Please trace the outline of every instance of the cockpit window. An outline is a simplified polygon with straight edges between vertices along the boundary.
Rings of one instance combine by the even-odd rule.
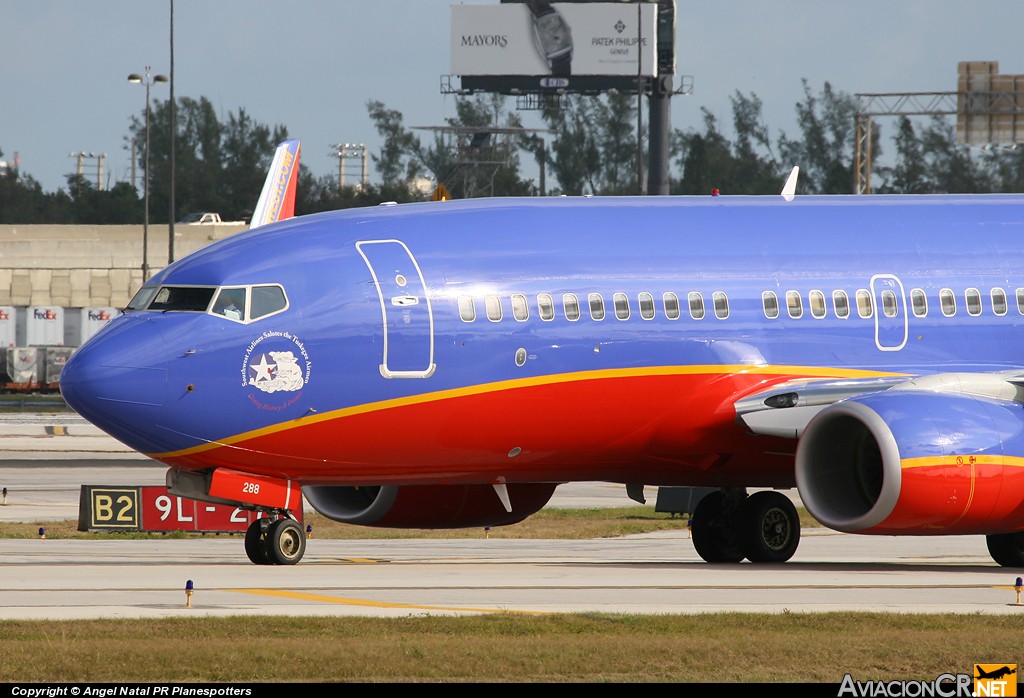
[[[246,296],[246,288],[225,288],[220,291],[214,304],[212,311],[213,314],[220,315],[232,320],[241,321],[245,320]]]
[[[168,311],[182,311],[205,312],[209,306],[215,292],[217,288],[212,287],[170,286],[164,286],[159,288],[148,307],[149,310]]]
[[[136,310],[140,310],[145,308],[153,298],[159,288],[155,287],[144,287],[139,290],[128,304],[127,309]]]
[[[287,301],[283,288],[277,285],[267,285],[265,286],[253,286],[251,292],[251,299],[250,318],[254,320],[283,310],[287,307]]]
[[[133,310],[205,312],[239,322],[250,322],[287,310],[289,303],[283,287],[276,284],[256,285],[258,286],[216,287],[181,286],[142,287],[126,308]]]

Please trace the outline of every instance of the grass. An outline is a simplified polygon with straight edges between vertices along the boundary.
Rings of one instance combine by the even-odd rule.
[[[586,539],[598,537],[610,537],[663,530],[681,530],[687,528],[687,519],[654,512],[653,507],[635,507],[581,510],[567,509],[545,509],[517,525],[494,527],[489,533],[491,538],[560,539]],[[308,510],[304,515],[304,523],[313,526],[314,537],[330,539],[374,539],[419,538],[442,539],[483,537],[483,529],[410,529],[372,528],[336,522]],[[13,538],[36,538],[40,527],[45,527],[47,538],[110,538],[119,537],[146,538],[160,534],[138,533],[91,533],[77,531],[77,520],[41,523],[0,523],[0,537]],[[199,534],[176,534],[180,537]]]
[[[587,509],[544,509],[519,524],[492,528],[487,534],[492,538],[547,539],[581,539],[606,538],[668,530],[686,530],[688,523],[687,518],[654,511],[652,506]],[[437,530],[374,528],[338,523],[313,512],[305,512],[304,523],[313,526],[314,537],[329,539],[371,539],[424,538],[435,539],[478,538],[485,535],[481,528]],[[0,523],[0,538],[36,538],[40,527],[45,528],[46,537],[59,539],[82,538],[100,539],[121,538],[149,538],[157,536],[180,537],[201,535],[179,532],[164,534],[79,532],[75,520],[63,521],[28,523]],[[819,526],[802,507],[799,511],[802,527]]]
[[[45,413],[62,412],[73,413],[59,393],[49,393],[27,392],[25,393],[0,393],[0,412],[6,413],[13,412],[26,412],[27,407],[31,413]]]
[[[0,682],[544,682],[840,683],[847,672],[857,681],[914,679],[932,680],[944,673],[972,673],[974,663],[1021,662],[1020,619],[1011,616],[929,616],[859,613],[820,615],[787,614],[779,615],[727,614],[686,616],[569,614],[528,617],[510,614],[468,617],[346,618],[315,617],[289,618],[252,616],[216,619],[184,619],[72,621],[0,621]]]

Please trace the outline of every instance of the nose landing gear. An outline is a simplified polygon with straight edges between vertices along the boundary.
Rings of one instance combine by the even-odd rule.
[[[305,532],[297,521],[280,512],[274,512],[271,518],[260,518],[250,524],[245,536],[245,550],[248,557],[254,564],[267,565],[293,565],[299,562],[304,553],[306,542]]]

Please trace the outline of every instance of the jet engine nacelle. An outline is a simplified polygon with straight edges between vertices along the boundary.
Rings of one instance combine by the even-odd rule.
[[[1024,405],[1010,400],[991,399],[968,394],[910,390],[891,390],[848,399],[825,408],[809,422],[799,442],[796,457],[796,479],[800,497],[810,513],[823,524],[839,531],[878,534],[991,534],[1024,531]]]
[[[492,485],[363,486],[303,486],[303,494],[311,506],[327,518],[340,522],[375,527],[410,528],[456,528],[494,526],[518,523],[543,508],[550,499],[557,485],[548,483],[519,483],[506,485],[511,512],[507,511]]]

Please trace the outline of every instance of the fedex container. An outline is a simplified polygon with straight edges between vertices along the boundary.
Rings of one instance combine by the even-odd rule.
[[[21,346],[47,346],[64,345],[64,308],[57,306],[29,306],[18,318],[19,339],[17,343]]]
[[[6,365],[8,377],[11,383],[27,387],[35,387],[41,382],[42,374],[42,366],[39,349],[35,347],[12,347],[7,349],[6,355],[7,359]]]
[[[42,367],[43,373],[39,380],[51,388],[57,388],[59,385],[60,374],[64,366],[74,350],[74,347],[62,346],[50,346],[37,349],[42,356]]]
[[[0,306],[0,348],[9,348],[17,345],[17,310],[12,306]]]
[[[122,312],[116,307],[87,307],[78,309],[66,309],[64,344],[71,346],[80,346],[95,334],[112,319]]]

